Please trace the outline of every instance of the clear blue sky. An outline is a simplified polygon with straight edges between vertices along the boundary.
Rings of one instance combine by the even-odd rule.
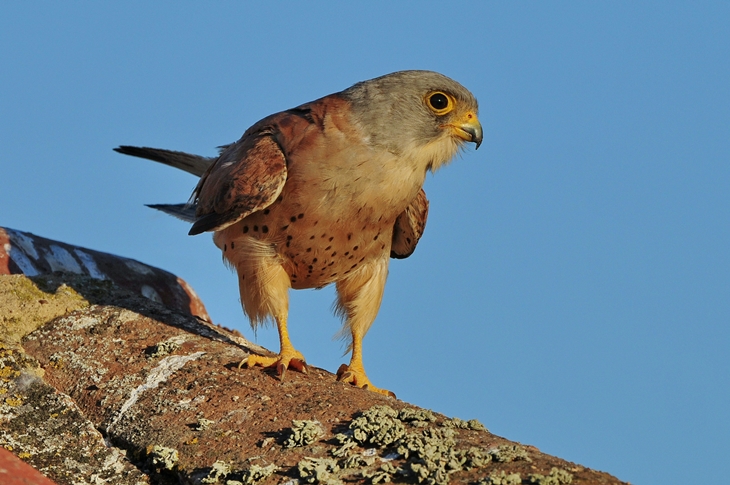
[[[479,98],[485,137],[479,152],[472,149],[426,181],[431,210],[425,236],[411,259],[393,262],[381,312],[365,341],[365,365],[375,384],[395,391],[401,399],[454,416],[480,419],[491,431],[635,483],[719,483],[726,479],[730,429],[730,4],[726,2],[533,2],[379,3],[141,2],[2,2],[0,12],[0,225],[135,259],[172,271],[189,281],[204,300],[214,320],[272,348],[278,346],[273,328],[252,333],[240,310],[235,276],[226,269],[208,235],[187,237],[187,225],[144,207],[142,203],[183,202],[197,181],[189,174],[112,152],[118,144],[154,146],[211,155],[216,146],[236,140],[249,125],[265,116],[347,87],[358,81],[401,69],[432,69],[459,80]],[[340,325],[331,314],[332,290],[293,292],[290,322],[293,341],[313,365],[334,371],[345,359],[339,342],[330,340]]]

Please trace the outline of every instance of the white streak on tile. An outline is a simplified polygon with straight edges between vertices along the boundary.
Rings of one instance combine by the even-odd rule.
[[[90,276],[95,279],[105,280],[109,278],[107,277],[104,273],[100,271],[95,261],[91,255],[75,247],[74,252],[80,260],[89,273]]]
[[[174,355],[163,358],[155,368],[150,371],[145,382],[133,390],[128,398],[121,407],[119,411],[111,423],[107,428],[107,432],[118,423],[124,415],[138,400],[145,391],[157,388],[160,384],[164,382],[188,362],[199,358],[206,353],[200,351],[189,355]]]
[[[160,303],[164,303],[161,297],[157,291],[149,285],[143,285],[140,290],[142,295],[147,298],[151,300]]]
[[[80,274],[84,273],[81,267],[74,257],[65,249],[56,245],[49,245],[50,253],[45,253],[45,258],[53,271],[64,271]]]
[[[21,249],[7,243],[3,246],[5,251],[9,256],[9,257],[18,267],[25,276],[35,276],[40,274],[32,262]]]
[[[6,233],[7,233],[11,241],[14,245],[19,247],[27,256],[29,256],[35,260],[38,260],[39,255],[35,247],[33,239],[20,232],[10,229],[6,229]]]
[[[126,260],[125,263],[128,268],[138,273],[147,275],[148,274],[153,274],[152,269],[136,261],[132,260]]]

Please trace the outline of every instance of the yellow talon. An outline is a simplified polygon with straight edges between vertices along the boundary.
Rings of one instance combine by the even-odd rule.
[[[256,366],[267,368],[275,367],[280,378],[283,379],[285,372],[290,368],[304,374],[308,374],[307,365],[304,356],[293,347],[289,339],[286,323],[286,316],[276,318],[277,325],[279,332],[281,349],[279,354],[275,356],[264,356],[252,354],[242,360],[238,367],[240,368],[245,365],[249,368]]]
[[[356,366],[351,363],[351,365],[342,364],[337,372],[337,380],[343,382],[349,383],[355,386],[390,397],[394,398],[396,397],[394,393],[388,390],[375,387],[369,380],[363,369]]]
[[[287,369],[292,369],[306,374],[308,373],[307,366],[304,356],[293,348],[283,349],[281,353],[276,356],[269,356],[251,355],[244,359],[239,366],[245,365],[249,368],[256,366],[267,368],[275,367],[278,374],[282,379]]]

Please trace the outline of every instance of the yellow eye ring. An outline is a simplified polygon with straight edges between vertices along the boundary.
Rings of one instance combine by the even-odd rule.
[[[426,105],[437,115],[444,115],[453,110],[455,106],[455,99],[450,95],[440,91],[434,91],[427,94],[425,98]]]

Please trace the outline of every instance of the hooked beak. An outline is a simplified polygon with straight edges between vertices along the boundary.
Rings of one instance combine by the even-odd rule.
[[[468,112],[460,121],[451,125],[458,137],[465,140],[476,144],[476,149],[478,149],[482,142],[483,136],[483,132],[482,127],[475,113]]]

